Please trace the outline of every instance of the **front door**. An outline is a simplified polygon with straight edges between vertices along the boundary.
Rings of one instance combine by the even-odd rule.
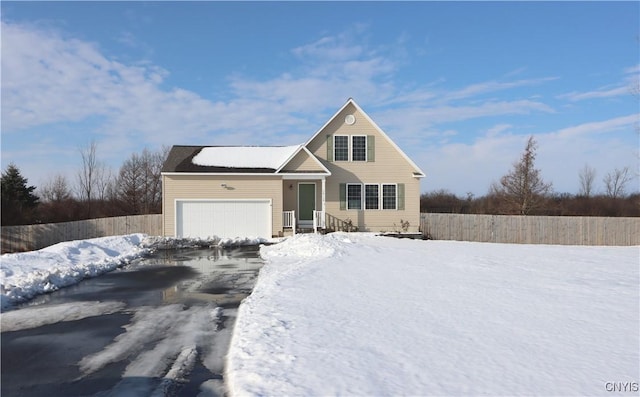
[[[315,209],[315,199],[316,195],[315,188],[315,183],[300,183],[298,186],[298,200],[299,218],[300,224],[312,224],[313,218],[313,212]]]

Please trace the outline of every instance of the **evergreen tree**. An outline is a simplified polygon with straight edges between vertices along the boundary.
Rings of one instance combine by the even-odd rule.
[[[34,194],[35,186],[27,186],[28,182],[26,178],[23,177],[15,164],[11,163],[3,173],[0,180],[1,200],[1,221],[2,225],[18,225],[31,223],[33,219],[33,213],[39,202],[39,198]]]
[[[528,140],[523,154],[518,162],[514,163],[512,171],[505,175],[500,180],[500,184],[494,184],[491,189],[492,193],[497,194],[506,205],[504,210],[521,214],[522,215],[528,215],[533,211],[538,209],[544,204],[546,196],[550,194],[552,190],[552,185],[543,181],[540,175],[540,170],[535,168],[535,161],[537,144],[532,135]]]

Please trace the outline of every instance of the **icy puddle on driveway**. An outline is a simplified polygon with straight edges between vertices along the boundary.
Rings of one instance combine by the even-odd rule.
[[[167,396],[214,396],[223,394],[223,365],[240,301],[250,293],[262,263],[259,258],[257,246],[229,249],[199,249],[159,251],[151,257],[121,269],[35,299],[16,309],[2,314],[1,355],[1,396],[84,396],[88,395]]]

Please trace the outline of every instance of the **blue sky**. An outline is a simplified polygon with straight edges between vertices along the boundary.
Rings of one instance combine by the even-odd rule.
[[[537,166],[557,192],[578,193],[580,169],[586,164],[596,170],[596,191],[603,191],[602,177],[616,168],[630,167],[635,177],[638,171],[640,97],[632,92],[640,73],[640,2],[629,2],[172,2],[2,2],[2,169],[13,161],[33,185],[41,185],[58,173],[74,181],[81,164],[79,149],[95,139],[99,158],[115,171],[132,153],[174,144],[248,145],[288,145],[306,142],[351,96],[426,173],[421,191],[446,189],[458,194],[486,194],[491,183],[509,171],[520,155],[529,136],[534,135],[539,144]],[[629,189],[638,190],[637,176]]]

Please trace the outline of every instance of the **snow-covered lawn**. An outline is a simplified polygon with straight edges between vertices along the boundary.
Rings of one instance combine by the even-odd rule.
[[[355,233],[325,235],[299,235],[260,250],[266,260],[253,293],[241,304],[227,360],[226,383],[233,395],[608,395],[624,387],[636,396],[640,379],[640,247],[590,247],[490,244],[444,241],[416,241]],[[61,243],[38,251],[5,255],[0,258],[0,295],[3,307],[111,270],[140,257],[158,246],[197,245],[201,242],[154,238],[138,234]],[[149,324],[182,315],[198,327],[178,327],[160,347],[178,358],[167,376],[178,376],[193,363],[194,350],[188,346],[199,344],[200,325],[220,321],[215,307],[192,313],[177,305],[137,311],[129,331],[104,350],[78,363],[89,374],[132,345],[148,339]],[[45,308],[27,308],[2,314],[3,331],[35,327],[55,321],[65,321],[122,310],[122,302],[90,302],[81,307],[66,304]],[[161,361],[145,352],[127,367],[127,374],[155,376],[162,372],[148,363]],[[216,241],[218,245],[256,244],[260,241]],[[211,350],[223,344],[210,337]]]
[[[260,249],[266,261],[252,295],[241,304],[227,360],[226,379],[231,395],[611,395],[612,384],[638,389],[640,353],[639,247],[589,247],[497,244],[444,241],[417,241],[360,234],[337,233],[328,235],[298,235],[282,243]]]

